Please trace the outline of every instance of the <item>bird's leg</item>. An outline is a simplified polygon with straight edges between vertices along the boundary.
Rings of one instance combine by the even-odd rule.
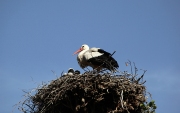
[[[100,71],[99,69],[99,72],[103,72],[107,70],[108,69],[103,69]]]
[[[87,68],[89,67],[86,67],[89,72],[91,71]]]
[[[83,68],[83,69],[86,73],[88,71]]]
[[[102,69],[102,67],[100,66],[94,66],[93,70],[95,71],[95,69],[97,73],[100,73]]]
[[[88,68],[88,73],[91,73],[91,71],[88,67],[87,70]]]
[[[83,69],[86,73],[90,73],[90,70],[86,67],[87,70],[86,71],[83,67]]]

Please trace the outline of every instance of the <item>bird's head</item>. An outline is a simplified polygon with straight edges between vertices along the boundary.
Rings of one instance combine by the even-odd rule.
[[[89,46],[85,44],[84,44],[79,48],[81,49],[79,49],[75,52],[74,52],[73,56],[74,55],[84,50],[89,50]]]

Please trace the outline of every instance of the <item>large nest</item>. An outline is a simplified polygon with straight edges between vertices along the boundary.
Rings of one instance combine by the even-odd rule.
[[[21,110],[25,113],[130,113],[141,113],[142,111],[140,105],[146,102],[146,89],[144,85],[145,81],[142,80],[144,73],[139,77],[136,75],[130,74],[126,72],[122,73],[119,75],[113,75],[107,72],[101,73],[85,72],[84,74],[80,74],[66,75],[60,77],[55,80],[52,80],[49,84],[45,84],[41,87],[36,89],[34,96],[28,93],[28,98],[22,103]]]

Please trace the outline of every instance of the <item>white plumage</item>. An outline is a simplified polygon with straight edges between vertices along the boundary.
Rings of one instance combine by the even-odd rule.
[[[83,68],[84,68],[88,66],[92,67],[94,69],[98,70],[98,71],[102,69],[103,68],[105,68],[111,71],[115,71],[115,69],[119,67],[117,62],[111,55],[111,54],[103,50],[104,49],[96,48],[95,47],[90,49],[89,50],[89,46],[85,44],[83,44],[80,49],[75,52],[74,54],[75,54],[79,53],[77,57],[78,63],[82,69]]]

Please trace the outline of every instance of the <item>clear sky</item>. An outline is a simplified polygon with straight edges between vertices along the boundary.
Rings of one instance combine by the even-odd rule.
[[[25,90],[29,91],[35,88],[43,82],[47,82],[57,78],[51,71],[52,69],[59,77],[63,71],[67,71],[70,67],[83,71],[79,66],[77,62],[76,57],[71,55],[83,44],[87,44],[91,47],[99,47],[111,53],[116,50],[116,52],[113,56],[118,62],[120,67],[119,70],[124,71],[130,69],[124,65],[128,59],[136,63],[137,68],[147,70],[145,76],[147,91],[151,93],[153,98],[156,102],[157,106],[157,113],[180,113],[179,105],[180,97],[180,81],[179,83],[180,75],[180,0],[135,0],[131,1],[123,0],[91,0],[87,1],[83,0],[56,0],[52,1],[46,0],[40,0],[36,1],[28,0],[1,0],[0,3],[0,84],[0,106],[1,104],[0,113],[9,113],[14,110],[14,113],[20,113],[17,109],[12,107],[22,99],[23,99],[24,92],[21,90]],[[140,76],[143,71],[139,71]]]

